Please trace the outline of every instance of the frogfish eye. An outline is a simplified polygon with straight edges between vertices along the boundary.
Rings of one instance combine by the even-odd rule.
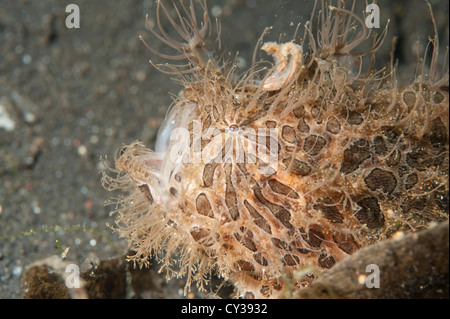
[[[229,126],[229,130],[232,132],[235,132],[239,130],[239,126],[236,124],[232,124]]]

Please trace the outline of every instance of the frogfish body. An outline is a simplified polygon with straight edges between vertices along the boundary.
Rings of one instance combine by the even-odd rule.
[[[146,266],[152,257],[161,262],[169,277],[187,275],[186,291],[194,281],[202,288],[213,272],[234,284],[238,296],[261,298],[277,298],[288,284],[300,290],[312,283],[321,272],[363,247],[390,237],[395,233],[422,230],[432,223],[448,220],[449,117],[448,73],[437,74],[437,35],[433,40],[435,48],[429,74],[419,74],[413,83],[404,87],[397,87],[393,65],[388,72],[351,72],[344,58],[364,62],[362,54],[354,58],[354,48],[369,38],[367,29],[355,14],[343,8],[341,0],[336,7],[323,7],[320,38],[315,40],[308,24],[305,32],[311,43],[308,48],[293,41],[281,44],[268,41],[261,48],[275,59],[271,68],[259,68],[256,62],[245,75],[238,77],[232,64],[217,62],[206,48],[209,41],[211,25],[204,2],[203,22],[198,26],[193,7],[174,7],[180,25],[170,15],[169,9],[159,0],[156,20],[161,32],[151,31],[156,37],[179,52],[188,62],[188,67],[169,64],[155,66],[164,72],[177,74],[184,89],[173,105],[159,131],[154,152],[138,141],[122,148],[115,159],[115,177],[105,175],[104,184],[109,189],[119,189],[128,195],[118,202],[117,231],[129,241],[134,254],[128,260]],[[166,16],[184,41],[177,42],[162,29],[160,16]],[[372,55],[383,40],[379,38],[365,54]],[[179,56],[162,56],[167,59],[179,60]]]

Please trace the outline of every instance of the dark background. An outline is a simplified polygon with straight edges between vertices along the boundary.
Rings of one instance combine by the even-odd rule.
[[[158,127],[172,101],[169,93],[177,94],[181,87],[149,65],[148,60],[155,58],[137,38],[141,33],[156,50],[160,45],[145,28],[145,15],[155,17],[155,0],[40,1],[0,0],[0,298],[20,298],[22,294],[21,281],[27,265],[39,259],[56,254],[70,246],[68,261],[81,264],[89,257],[106,258],[123,254],[128,246],[105,225],[114,221],[104,203],[112,194],[103,189],[100,182],[102,165],[98,158],[106,156],[111,164],[115,152],[120,146],[138,139],[151,147]],[[299,33],[303,35],[303,23],[309,19],[313,1],[301,0],[207,0],[210,12],[222,9],[222,45],[227,51],[238,52],[249,65],[254,45],[266,26],[274,26],[266,40],[277,40],[280,33],[286,33],[286,39],[290,40],[298,22],[303,22]],[[389,60],[390,39],[394,35],[399,36],[396,56],[399,60],[399,75],[403,84],[412,81],[416,68],[416,42],[421,43],[421,57],[427,38],[434,35],[425,1],[378,1],[381,11],[382,26],[391,19],[389,33],[377,61],[383,64]],[[431,1],[438,26],[443,54],[448,44],[448,0]],[[81,29],[67,29],[65,8],[68,3],[78,4],[81,12]],[[156,280],[159,297],[179,297],[178,289],[168,289],[163,280]],[[267,58],[262,52],[259,57]]]

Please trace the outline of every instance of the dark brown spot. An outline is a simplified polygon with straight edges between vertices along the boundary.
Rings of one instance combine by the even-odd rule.
[[[333,240],[341,250],[348,254],[351,254],[356,251],[359,247],[359,246],[354,239],[354,238],[351,234],[335,233],[333,236]]]
[[[268,286],[270,285],[262,285],[261,290],[260,288],[260,292],[264,297],[269,298],[271,296],[271,292],[272,292],[270,287]]]
[[[402,210],[407,214],[410,210],[414,210],[418,212],[423,212],[427,202],[427,198],[425,197],[408,197],[401,205]]]
[[[411,173],[413,174],[408,175],[405,182],[405,187],[407,190],[412,188],[416,183],[417,185],[418,179],[418,175],[415,173]]]
[[[205,129],[209,128],[211,124],[211,117],[209,114],[206,119],[203,122],[203,127],[201,128]]]
[[[235,264],[235,268],[239,271],[254,271],[255,269],[253,265],[248,261],[242,260],[238,260]]]
[[[271,212],[285,227],[289,229],[293,228],[289,221],[291,217],[290,213],[286,209],[267,200],[263,195],[261,191],[261,188],[257,184],[256,181],[253,187],[252,186],[254,194],[257,200],[267,207]]]
[[[304,118],[300,118],[298,123],[297,128],[301,133],[308,133],[310,130],[309,126],[306,122]]]
[[[290,143],[294,143],[296,139],[295,130],[291,126],[285,125],[282,127],[282,131],[281,135],[284,140]]]
[[[358,112],[351,110],[348,113],[348,115],[347,122],[352,125],[359,125],[363,122],[363,118],[361,114]]]
[[[338,134],[340,131],[340,124],[338,120],[333,116],[328,119],[326,127],[327,131],[333,134]]]
[[[316,119],[317,118],[319,117],[321,113],[321,108],[316,105],[314,105],[311,109],[311,113],[312,117]]]
[[[307,274],[295,282],[295,287],[300,290],[305,288],[309,286],[317,277],[312,274]]]
[[[203,182],[205,187],[210,187],[213,185],[214,177],[214,173],[218,163],[212,162],[207,163],[204,167],[203,174],[202,179],[203,177]]]
[[[400,129],[396,127],[384,126],[380,128],[383,134],[386,138],[391,144],[395,144],[398,138],[400,137],[401,133]]]
[[[348,174],[358,169],[362,162],[370,157],[370,147],[368,141],[364,139],[360,139],[355,142],[348,148],[344,151],[343,161],[342,163],[341,170],[344,174]]]
[[[284,158],[282,162],[288,168],[290,164],[290,170],[293,174],[301,176],[305,176],[309,174],[311,171],[311,167],[306,163],[300,160],[296,159],[294,159],[292,165],[291,164],[291,158]]]
[[[283,286],[279,280],[272,280],[271,283],[272,281],[272,286],[274,290],[279,291],[281,291],[283,287]]]
[[[344,218],[335,205],[332,201],[332,200],[328,198],[323,198],[325,199],[320,200],[318,204],[314,205],[314,209],[319,209],[322,213],[324,217],[333,223],[342,223]]]
[[[355,216],[361,224],[366,224],[369,229],[375,229],[384,226],[384,216],[381,210],[377,200],[375,197],[367,197],[356,203],[362,208],[355,214]]]
[[[320,231],[313,229],[309,229],[307,236],[306,234],[302,235],[303,239],[312,247],[317,248],[321,246],[323,239],[324,241],[324,236]]]
[[[140,191],[141,191],[150,203],[151,204],[153,204],[154,200],[152,196],[151,192],[148,185],[146,184],[139,186]]]
[[[257,263],[263,266],[267,266],[268,264],[268,262],[266,258],[259,252],[258,252],[254,254],[253,257]]]
[[[305,110],[303,105],[296,107],[293,111],[294,116],[299,119],[304,117],[305,115]]]
[[[176,173],[178,174],[175,174],[174,178],[177,182],[181,182],[182,180],[182,174],[180,173]]]
[[[302,254],[307,254],[311,251],[305,248],[297,248],[297,251]]]
[[[330,268],[336,263],[335,258],[334,260],[333,256],[326,256],[328,255],[321,253],[318,259],[318,264],[320,267],[329,269]]]
[[[306,254],[311,251],[307,249],[306,250],[304,241],[307,241],[308,237],[303,227],[299,228],[300,233],[303,239],[297,238],[290,243],[290,247],[297,249],[295,250],[303,254]]]
[[[237,198],[234,186],[233,185],[231,180],[232,166],[231,164],[225,164],[226,183],[225,200],[226,205],[228,208],[230,215],[233,220],[237,220],[239,217],[239,211],[237,205]]]
[[[298,264],[300,260],[296,255],[287,254],[283,256],[282,261],[283,265],[288,266],[293,266],[298,265]]]
[[[277,219],[287,228],[289,229],[293,228],[292,224],[290,224],[289,219],[290,221],[291,215],[289,212],[289,211],[282,207],[277,205],[274,205],[272,209],[270,208],[269,208]]]
[[[275,247],[276,247],[283,250],[290,251],[291,251],[291,247],[285,242],[277,238],[271,238],[271,240]]]
[[[272,137],[269,130],[265,130],[265,132],[260,136],[253,136],[249,134],[248,137],[249,139],[254,141],[257,142],[258,146],[258,152],[260,151],[264,154],[269,154],[269,152],[275,152],[280,149],[280,145],[275,137]],[[264,148],[259,148],[259,144],[260,145]],[[267,151],[263,149],[267,147]],[[265,134],[265,139],[263,135],[263,134]]]
[[[440,148],[445,146],[443,145],[448,145],[447,136],[447,128],[442,122],[440,118],[435,118],[431,123],[430,129],[427,134],[426,137],[434,148]]]
[[[415,92],[407,91],[403,93],[403,100],[405,104],[408,108],[408,110],[411,110],[414,106],[416,101],[416,97],[414,93]]]
[[[196,202],[196,207],[199,214],[212,218],[214,218],[214,215],[209,201],[207,197],[204,193],[202,193],[197,197]]]
[[[320,107],[318,106],[313,106],[311,110],[311,114],[312,116],[315,120],[317,124],[321,124],[323,120],[323,113]]]
[[[439,104],[444,100],[444,96],[439,92],[435,92],[434,96],[433,97],[433,101],[435,104]]]
[[[244,234],[244,235],[237,233],[234,234],[236,239],[245,247],[250,250],[254,252],[258,251],[257,250],[256,246],[253,240],[252,241],[253,235],[251,232],[252,231],[246,231]]]
[[[381,136],[376,136],[374,139],[373,146],[374,144],[374,150],[376,154],[383,155],[387,154],[388,149],[387,146],[385,139]]]
[[[394,149],[387,159],[386,162],[389,167],[393,167],[399,164],[401,160],[401,153],[400,151],[396,149],[395,151]]]
[[[213,115],[214,119],[216,122],[220,120],[220,117],[219,112],[216,106],[213,106]]]
[[[246,175],[248,174],[246,164],[244,163],[236,163],[236,164],[240,171]]]
[[[268,181],[269,185],[273,191],[274,191],[279,194],[292,198],[297,199],[299,198],[298,194],[291,188],[275,179],[272,179]]]
[[[255,113],[243,119],[238,119],[239,124],[243,127],[246,126],[262,117],[264,117],[267,113],[268,112],[264,110],[260,110]]]
[[[255,297],[253,293],[254,292],[249,291],[245,292],[245,293],[243,297],[243,299],[255,299]]]
[[[430,166],[431,162],[430,158],[426,152],[421,150],[413,150],[407,154],[406,160],[408,164],[409,165],[419,171],[423,171],[427,169]]]
[[[432,165],[439,166],[445,162],[447,158],[447,163],[448,163],[448,154],[446,152],[442,152],[434,157],[434,160]],[[447,167],[448,167],[448,164],[447,165],[446,163]]]
[[[211,239],[209,236],[210,234],[208,230],[198,227],[196,227],[192,229],[190,233],[194,240],[198,243],[206,247],[210,247],[213,244]]]
[[[303,148],[305,152],[309,153],[311,156],[315,156],[319,154],[319,153],[326,144],[326,140],[323,137],[315,135],[310,135],[305,139]]]
[[[308,69],[308,76],[311,80],[319,71],[319,69],[318,62],[316,60],[313,60],[310,67]]]
[[[392,172],[376,168],[365,178],[365,183],[370,189],[374,191],[376,190],[380,190],[385,193],[390,194],[396,188],[397,182],[395,176]]]
[[[267,121],[266,123],[266,127],[269,128],[275,128],[277,124],[275,121]]]
[[[178,196],[178,192],[174,187],[170,187],[169,192],[170,190],[170,194],[174,197],[177,197]]]
[[[250,205],[247,200],[244,200],[244,204],[247,209],[252,217],[254,218],[254,223],[263,230],[269,234],[272,234],[270,225],[268,223],[263,217],[263,216],[258,213],[255,208]]]

